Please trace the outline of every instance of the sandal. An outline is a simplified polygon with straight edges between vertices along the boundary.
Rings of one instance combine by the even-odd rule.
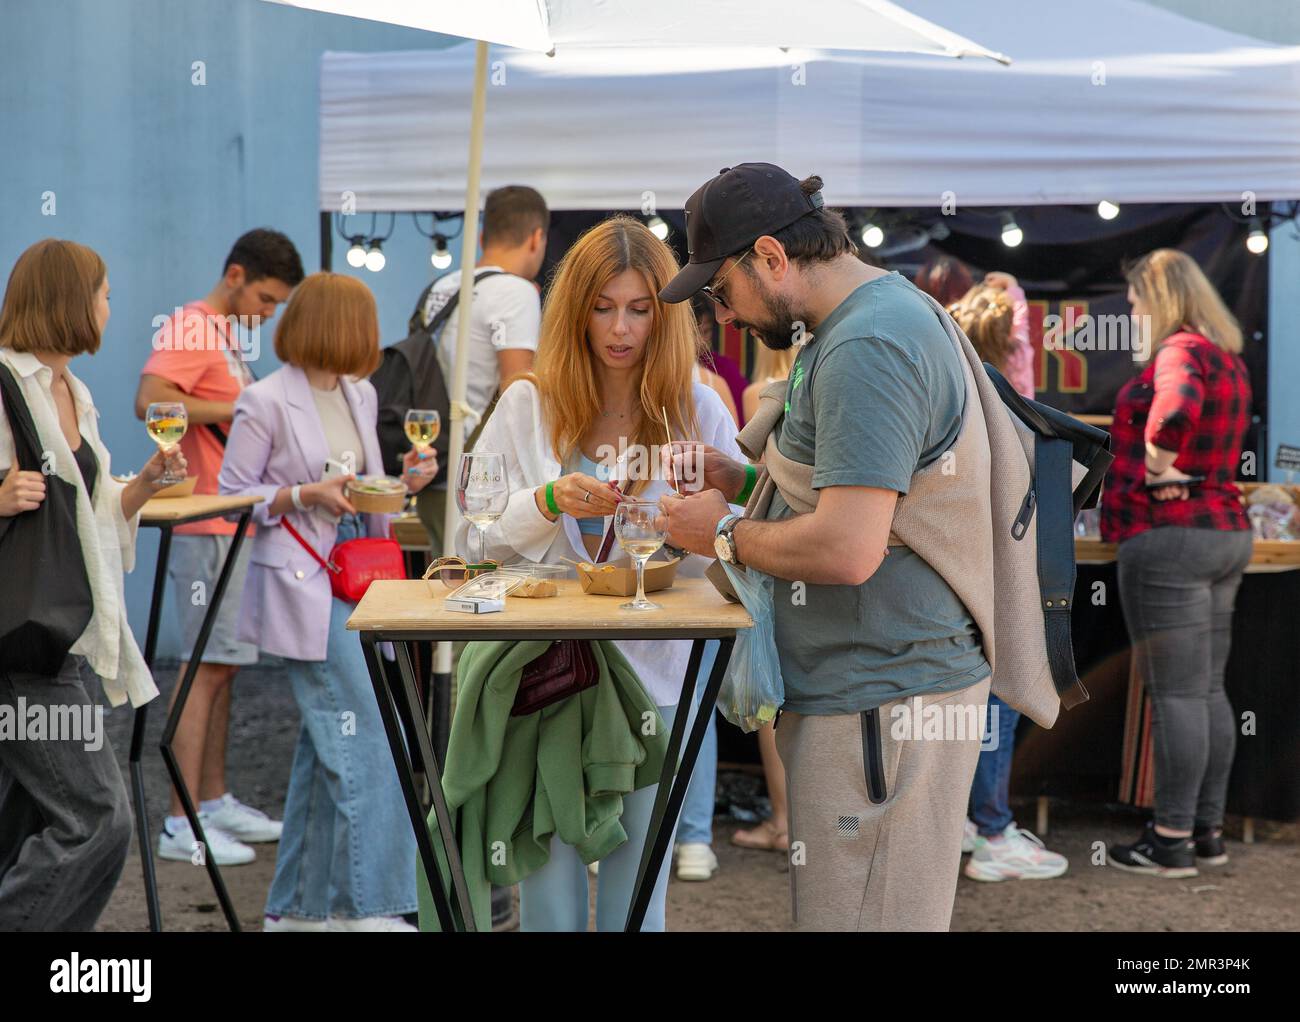
[[[731,843],[741,848],[781,852],[786,852],[788,845],[788,834],[786,830],[777,830],[769,819],[748,830],[737,830],[731,834]]]

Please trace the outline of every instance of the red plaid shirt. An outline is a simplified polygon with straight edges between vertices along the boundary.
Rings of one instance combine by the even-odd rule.
[[[1144,371],[1119,389],[1111,436],[1115,459],[1106,480],[1101,509],[1101,538],[1116,543],[1155,527],[1174,526],[1235,531],[1250,529],[1235,483],[1252,398],[1248,374],[1243,360],[1196,333],[1177,333],[1166,339]],[[1186,475],[1205,475],[1206,482],[1191,489],[1187,500],[1156,501],[1145,491],[1146,442],[1177,453],[1175,468]]]

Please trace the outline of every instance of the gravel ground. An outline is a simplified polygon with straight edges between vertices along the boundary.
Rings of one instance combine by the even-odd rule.
[[[1255,844],[1229,840],[1230,864],[1185,881],[1158,881],[1091,864],[1095,843],[1130,839],[1140,826],[1140,816],[1128,808],[1053,801],[1047,844],[1070,858],[1071,869],[1058,880],[986,884],[960,879],[951,929],[961,931],[1070,930],[1093,931],[1300,930],[1300,850],[1295,827],[1257,822]],[[741,824],[720,816],[715,822],[715,848],[721,864],[718,874],[708,883],[671,883],[668,901],[668,929],[687,931],[780,931],[786,928],[789,911],[788,878],[783,855],[734,848],[728,837]],[[271,669],[245,670],[237,682],[231,728],[231,789],[243,800],[280,818],[297,728],[297,712],[290,693]],[[164,927],[176,930],[224,930],[226,925],[204,869],[184,863],[157,862]],[[222,871],[242,925],[259,929],[265,896],[274,871],[274,845],[262,845],[255,863]],[[142,930],[148,927],[138,851],[134,847],[122,878],[98,928],[105,930]],[[164,693],[150,712],[145,755],[150,821],[155,835],[166,806],[167,780],[157,746],[173,670],[158,678]],[[129,710],[106,713],[106,728],[125,772],[131,722]],[[1026,804],[1019,822],[1033,826],[1032,808]]]

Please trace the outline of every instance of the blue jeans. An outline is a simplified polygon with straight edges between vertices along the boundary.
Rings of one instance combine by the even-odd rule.
[[[353,918],[407,914],[416,911],[415,840],[358,637],[344,627],[355,605],[334,598],[332,602],[325,662],[286,661],[286,669],[302,721],[291,771],[275,873],[265,913],[322,920],[329,916]],[[349,517],[340,522],[339,542],[357,535],[356,520]]]
[[[970,792],[969,813],[981,836],[992,837],[1001,834],[1013,820],[1009,804],[1009,781],[1012,763],[1016,727],[1021,714],[990,693],[988,700],[988,731],[992,733],[994,706],[997,710],[997,748],[985,748],[980,752]]]
[[[520,931],[525,932],[586,932],[589,915],[588,869],[571,845],[552,836],[548,863],[520,882]],[[622,822],[629,840],[599,862],[596,926],[598,932],[621,931],[625,925],[658,786],[652,785],[624,796]],[[665,855],[642,926],[644,932],[662,932],[665,928],[665,905],[671,855]],[[676,706],[659,706],[666,728],[671,728]]]
[[[684,800],[676,840],[682,843],[711,843],[716,790],[717,750],[716,717],[710,712],[710,719]],[[716,640],[708,640],[705,645],[701,665],[696,684],[696,708],[718,653],[720,643]]]

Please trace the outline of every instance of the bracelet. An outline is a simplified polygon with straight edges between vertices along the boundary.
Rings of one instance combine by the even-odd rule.
[[[737,496],[734,503],[738,505],[742,505],[746,504],[753,491],[756,486],[758,478],[758,473],[756,467],[751,464],[745,464],[746,482],[744,487]]]
[[[309,510],[308,506],[303,503],[300,495],[302,487],[300,483],[291,487],[290,491],[291,501],[296,510],[300,512],[305,512]]]
[[[554,482],[548,482],[545,487],[545,499],[547,507],[550,512],[558,517],[561,512],[555,500],[553,488]]]

